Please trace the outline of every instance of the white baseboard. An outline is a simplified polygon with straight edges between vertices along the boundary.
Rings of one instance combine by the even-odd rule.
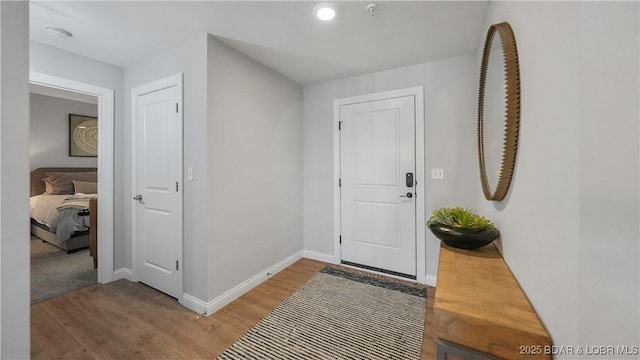
[[[437,276],[430,275],[426,274],[428,275],[425,275],[425,284],[428,286],[436,287],[437,280]]]
[[[269,278],[299,260],[303,257],[303,251],[299,251],[293,254],[238,285],[210,301],[206,302],[186,293],[183,294],[181,304],[195,312],[202,315],[209,316],[222,308],[231,302],[268,279]]]
[[[128,268],[121,268],[119,269],[114,271],[113,274],[113,281],[116,281],[120,279],[126,279],[130,281],[134,281],[132,279],[132,270]]]
[[[208,303],[186,293],[184,293],[180,303],[187,308],[199,314],[203,314],[210,315],[208,311],[211,302]]]
[[[324,262],[332,264],[336,264],[340,262],[336,261],[333,254],[328,254],[307,250],[303,250],[303,257],[306,258],[310,259]]]

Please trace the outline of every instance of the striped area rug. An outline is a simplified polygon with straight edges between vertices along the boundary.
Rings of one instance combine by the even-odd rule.
[[[426,306],[426,287],[402,282],[357,271],[351,271],[340,267],[330,266],[315,275],[300,289],[295,292],[240,339],[218,357],[222,360],[239,359],[420,359]]]

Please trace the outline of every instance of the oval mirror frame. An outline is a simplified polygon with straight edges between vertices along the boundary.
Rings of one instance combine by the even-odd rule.
[[[487,200],[498,201],[503,200],[509,190],[515,165],[518,143],[520,116],[520,83],[519,66],[516,42],[511,26],[506,22],[490,25],[485,41],[480,73],[478,104],[478,118],[477,129],[478,153],[481,181],[484,195]],[[501,159],[501,167],[496,187],[492,194],[485,165],[484,118],[484,111],[485,89],[490,51],[496,32],[502,45],[504,68],[504,76],[506,83],[505,129]]]

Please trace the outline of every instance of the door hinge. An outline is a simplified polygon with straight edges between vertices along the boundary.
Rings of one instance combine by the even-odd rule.
[[[180,270],[179,269],[179,262],[180,261],[176,260],[176,271]]]
[[[176,192],[180,191],[179,190],[179,184],[180,183],[176,182]]]
[[[343,243],[342,242],[342,239],[340,234],[339,239],[339,244]]]
[[[339,178],[339,187],[341,187],[341,178]]]
[[[341,130],[342,125],[343,121],[339,121],[339,130]]]
[[[179,110],[179,105],[180,104],[176,103],[176,113],[180,112],[179,111],[178,108]]]

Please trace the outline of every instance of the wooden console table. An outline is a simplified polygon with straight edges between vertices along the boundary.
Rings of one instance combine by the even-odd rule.
[[[500,254],[493,244],[477,250],[465,250],[453,248],[441,243],[437,284],[434,307],[434,334],[438,359],[462,358],[467,359],[551,359],[551,338]]]

